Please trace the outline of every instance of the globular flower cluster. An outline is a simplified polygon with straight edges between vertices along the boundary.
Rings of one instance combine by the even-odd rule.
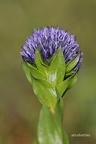
[[[63,30],[58,27],[57,28],[51,27],[47,27],[43,28],[35,30],[34,31],[27,39],[24,46],[23,47],[23,51],[21,53],[23,59],[28,62],[33,63],[35,58],[35,52],[38,47],[40,51],[43,59],[47,60],[51,58],[52,56],[57,50],[60,46],[62,48],[63,56],[64,54],[65,63],[67,64],[69,61],[74,59],[78,54],[80,55],[79,60],[77,64],[74,69],[75,71],[79,69],[81,62],[83,58],[82,57],[83,53],[80,51],[79,46],[79,45],[75,39],[75,37],[74,35],[70,35],[68,32]]]

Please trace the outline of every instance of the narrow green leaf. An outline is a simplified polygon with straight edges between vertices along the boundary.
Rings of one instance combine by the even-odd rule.
[[[75,84],[76,81],[75,80],[76,80],[76,78],[74,79],[74,77],[75,77],[76,73],[69,77],[65,80],[63,82],[60,83],[60,85],[57,88],[60,94],[62,96],[65,91],[69,89],[68,87],[71,87],[72,86],[72,83],[74,83]],[[74,80],[73,80],[74,79]],[[73,82],[72,82],[73,81]]]
[[[69,89],[73,87],[77,81],[77,74],[75,74],[73,78],[71,80],[69,85],[67,89]]]
[[[46,75],[48,68],[48,66],[47,65],[43,63],[40,53],[38,50],[36,50],[35,55],[35,63],[39,71]]]
[[[65,64],[64,57],[62,51],[62,50],[60,47],[57,52],[56,50],[56,53],[53,55],[51,63],[49,67],[48,80],[52,82],[50,83],[53,83],[57,85],[59,85],[59,82],[60,84],[63,80],[65,73]]]
[[[60,93],[56,87],[56,91],[58,100],[56,106],[57,107],[58,107],[60,115],[62,116],[63,115],[64,104],[63,103],[63,98],[62,98]],[[62,118],[63,118],[64,117],[62,117]]]
[[[37,79],[46,79],[46,76],[42,73],[35,67],[32,65],[28,63],[27,64],[33,77]]]
[[[46,106],[44,104],[40,113],[40,116],[38,128],[38,140],[39,144],[63,144],[63,136],[61,123],[58,121],[58,115],[57,117],[56,113],[51,113],[50,109]]]
[[[33,88],[34,92],[38,98],[41,103],[44,104],[45,104],[50,107],[51,110],[54,110],[57,100],[57,95],[55,89],[47,80],[39,79],[34,79],[33,77]]]
[[[30,83],[32,84],[32,76],[30,72],[30,70],[28,66],[24,61],[22,64],[22,67],[27,78]]]
[[[66,73],[70,72],[76,65],[78,63],[80,56],[80,54],[78,54],[77,57],[76,57],[67,64],[66,69]]]

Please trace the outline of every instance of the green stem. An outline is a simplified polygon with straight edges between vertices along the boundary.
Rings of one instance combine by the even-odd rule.
[[[62,132],[64,131],[63,128],[63,100],[62,100],[57,103],[59,104],[57,104],[55,109],[54,112],[50,110],[50,108],[48,106],[44,105],[42,105],[42,109],[41,109],[39,121],[38,126],[38,135],[36,136],[38,136],[37,140],[38,138],[37,142],[34,143],[37,144],[68,144],[68,140],[66,138],[64,133]]]

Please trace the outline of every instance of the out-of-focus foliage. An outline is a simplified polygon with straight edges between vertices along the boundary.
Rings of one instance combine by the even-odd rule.
[[[46,25],[59,26],[64,29],[69,30],[71,34],[75,34],[77,37],[78,43],[80,43],[81,48],[84,53],[84,60],[82,66],[78,75],[78,81],[75,87],[67,93],[65,99],[64,122],[64,126],[68,134],[70,140],[70,144],[91,144],[89,143],[96,144],[96,43],[96,0],[58,0],[47,0],[49,1],[41,0],[40,1],[34,0],[0,0],[0,144],[31,144],[36,134],[36,130],[38,118],[39,117],[40,105],[36,98],[33,94],[32,89],[30,85],[27,81],[21,67],[21,62],[22,60],[20,56],[21,47],[24,43],[28,35],[30,35],[34,28],[38,28],[46,26]],[[70,137],[74,133],[86,133],[90,134],[90,137]]]

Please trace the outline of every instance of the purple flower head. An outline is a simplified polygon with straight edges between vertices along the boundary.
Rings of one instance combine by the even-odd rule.
[[[63,30],[58,27],[57,28],[51,27],[45,27],[45,28],[34,30],[34,31],[27,39],[24,46],[23,47],[23,51],[20,53],[23,59],[28,62],[33,63],[35,58],[35,52],[37,48],[39,48],[43,59],[47,60],[52,57],[52,56],[57,50],[60,46],[62,49],[62,50],[64,57],[66,65],[70,60],[73,60],[79,53],[80,55],[79,61],[78,63],[74,69],[75,71],[79,69],[81,62],[83,58],[82,57],[83,53],[79,50],[79,45],[75,39],[75,37],[74,35],[70,35],[68,32]]]

